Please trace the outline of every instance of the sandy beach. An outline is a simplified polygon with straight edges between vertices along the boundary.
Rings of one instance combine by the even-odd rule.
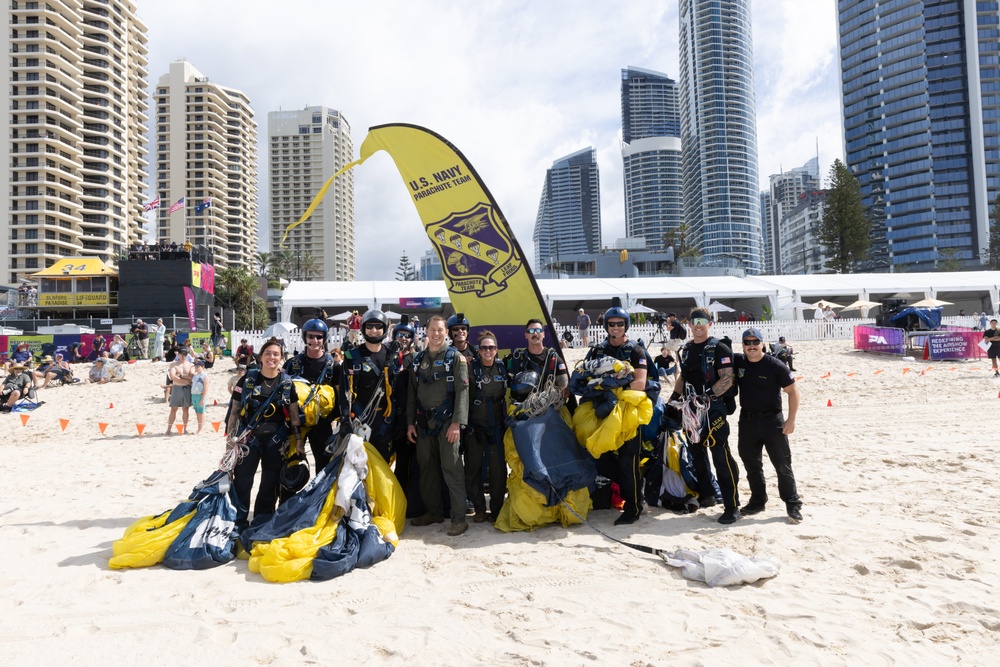
[[[619,546],[584,526],[543,528],[533,533],[503,534],[487,524],[473,524],[464,536],[449,538],[444,525],[406,529],[396,553],[385,563],[328,582],[266,583],[240,560],[208,571],[108,570],[111,545],[136,518],[170,509],[217,466],[224,440],[209,424],[224,419],[229,360],[222,360],[210,372],[206,431],[197,436],[163,436],[168,412],[160,386],[166,364],[132,363],[126,383],[48,388],[24,426],[17,414],[2,414],[0,530],[5,566],[0,574],[0,662],[7,665],[210,664],[580,665],[841,664],[991,664],[1000,657],[1000,541],[997,426],[1000,421],[1000,379],[993,379],[988,361],[928,363],[854,352],[849,341],[814,341],[795,345],[802,401],[791,450],[806,520],[789,525],[767,461],[770,501],[766,511],[725,528],[717,523],[719,507],[684,516],[653,508],[635,525],[615,527],[616,510],[592,512],[590,521],[615,537],[659,548],[727,548],[747,556],[774,556],[783,563],[777,578],[721,590],[688,581],[659,559]],[[741,501],[750,495],[741,474]]]

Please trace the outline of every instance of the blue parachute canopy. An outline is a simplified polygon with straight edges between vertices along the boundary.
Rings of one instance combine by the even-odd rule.
[[[915,307],[907,307],[890,317],[890,323],[912,330],[917,327],[907,327],[906,325],[910,320],[911,315],[916,317],[919,321],[922,329],[933,330],[938,330],[941,324],[942,312],[942,307],[919,308]]]

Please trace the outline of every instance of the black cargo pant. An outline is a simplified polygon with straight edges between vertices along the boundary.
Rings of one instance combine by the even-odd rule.
[[[801,505],[791,464],[791,454],[788,438],[782,432],[784,421],[781,411],[766,413],[741,413],[739,423],[738,452],[746,470],[747,481],[751,489],[750,504],[763,506],[768,498],[762,460],[762,454],[765,449],[776,472],[780,499],[785,502],[788,509],[800,509]]]
[[[635,437],[627,441],[617,451],[605,453],[598,460],[598,473],[618,483],[620,496],[624,500],[623,515],[636,516],[643,508],[642,496],[643,484],[639,467],[639,458],[641,446],[641,433],[637,433]]]
[[[724,403],[720,400],[713,400],[708,416],[709,424],[703,429],[700,442],[689,444],[689,451],[698,481],[699,500],[713,497],[715,492],[712,482],[712,472],[710,462],[714,465],[716,478],[722,497],[724,508],[729,511],[739,509],[738,483],[739,479],[739,468],[732,454],[728,441],[730,430]]]

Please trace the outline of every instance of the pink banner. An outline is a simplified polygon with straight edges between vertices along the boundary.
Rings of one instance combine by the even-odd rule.
[[[197,325],[195,299],[193,291],[189,286],[183,286],[185,302],[189,320],[189,328],[192,332],[197,330]]]
[[[860,325],[854,327],[854,348],[865,351],[901,355],[905,353],[905,332],[901,329]]]
[[[215,271],[213,265],[202,263],[201,266],[201,289],[211,294],[214,294]]]
[[[929,336],[928,347],[928,355],[930,359],[976,359],[986,357],[986,353],[977,344],[983,340],[983,333],[975,331],[951,331],[946,334],[938,334]]]

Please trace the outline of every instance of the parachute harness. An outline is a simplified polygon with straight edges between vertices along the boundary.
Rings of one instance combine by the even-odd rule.
[[[698,444],[701,440],[701,433],[708,420],[708,414],[712,399],[706,394],[698,394],[690,384],[685,384],[685,397],[681,405],[682,419],[683,428],[692,444]],[[715,445],[714,436],[709,434],[704,444],[707,448]]]
[[[559,409],[564,403],[562,390],[556,386],[554,374],[550,374],[543,382],[541,386],[535,390],[522,402],[513,404],[510,414],[512,419],[519,421],[542,415],[551,408]]]

